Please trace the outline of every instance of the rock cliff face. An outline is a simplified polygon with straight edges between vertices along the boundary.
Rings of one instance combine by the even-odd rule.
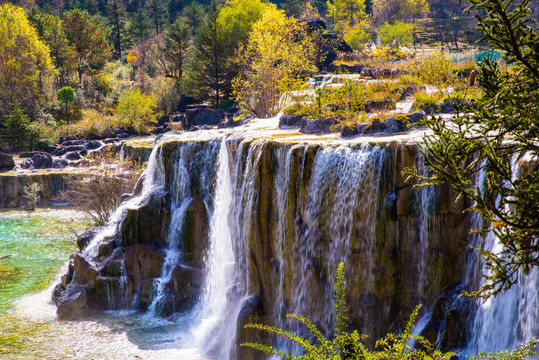
[[[40,172],[25,174],[18,174],[14,172],[0,174],[0,208],[14,208],[24,206],[23,193],[25,187],[33,183],[39,183],[42,187],[41,200],[38,205],[43,206],[50,206],[53,198],[58,192],[64,188],[66,175],[59,172]]]
[[[352,326],[376,339],[387,332],[400,329],[414,307],[421,302],[428,310],[461,283],[465,275],[469,220],[461,211],[467,206],[445,185],[432,190],[414,188],[405,182],[401,174],[404,167],[419,166],[416,143],[394,142],[374,144],[348,143],[294,142],[231,136],[224,140],[200,141],[168,141],[155,150],[150,163],[155,181],[147,183],[141,195],[122,208],[108,236],[102,236],[76,257],[55,293],[61,307],[71,309],[65,302],[73,292],[76,300],[75,313],[91,308],[142,307],[164,316],[191,308],[196,302],[203,309],[198,316],[203,324],[206,311],[218,311],[211,298],[223,297],[222,321],[215,325],[214,337],[230,337],[207,345],[205,349],[221,358],[254,359],[260,355],[233,345],[250,340],[269,341],[260,334],[244,333],[243,325],[252,321],[291,328],[284,315],[293,312],[307,316],[326,331],[332,328],[334,279],[338,262],[344,262]],[[454,324],[462,314],[447,312],[445,306],[428,328],[435,341],[447,315]],[[464,334],[463,321],[453,327],[459,334],[448,334],[446,348],[456,347],[450,341]],[[232,247],[233,262],[226,260],[226,250]],[[85,288],[85,297],[79,289],[79,284]]]

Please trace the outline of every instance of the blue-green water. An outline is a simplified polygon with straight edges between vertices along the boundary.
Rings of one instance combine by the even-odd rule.
[[[25,295],[41,290],[49,285],[71,254],[76,251],[75,241],[76,237],[73,231],[81,232],[85,225],[80,215],[75,212],[67,210],[44,209],[33,212],[18,211],[0,211],[0,313],[11,307],[15,300]]]
[[[50,299],[52,287],[69,258],[70,254],[77,250],[75,243],[76,236],[74,232],[81,233],[88,226],[79,213],[64,209],[41,209],[34,212],[18,211],[0,211],[0,360],[108,359],[117,360],[145,359],[150,360],[206,360],[197,350],[178,344],[177,334],[180,329],[189,326],[181,322],[149,318],[144,313],[124,312],[97,314],[75,321],[59,321],[56,316],[56,308]]]

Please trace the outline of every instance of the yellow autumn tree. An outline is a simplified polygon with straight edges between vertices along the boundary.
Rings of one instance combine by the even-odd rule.
[[[333,18],[333,21],[337,29],[344,30],[344,28],[352,27],[352,28],[366,18],[365,7],[365,0],[328,0],[326,4],[328,11],[328,15]]]
[[[29,23],[24,9],[7,2],[0,7],[0,115],[5,115],[10,111],[16,100],[22,107],[29,110],[45,101],[44,84],[55,70],[51,60],[49,48],[39,39],[37,32]]]
[[[306,30],[305,26],[296,19],[287,17],[283,11],[272,7],[266,10],[259,21],[254,24],[247,43],[236,53],[236,58],[242,69],[239,76],[234,79],[233,83],[234,95],[242,108],[257,117],[266,118],[275,115],[279,110],[279,96],[284,92],[298,89],[304,82],[304,75],[310,71],[314,70],[313,51],[313,42]]]

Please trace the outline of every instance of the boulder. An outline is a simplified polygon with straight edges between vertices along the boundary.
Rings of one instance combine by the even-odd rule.
[[[325,31],[320,33],[319,38],[320,48],[320,52],[324,55],[316,65],[320,70],[328,67],[337,57],[337,52],[346,53],[352,53],[353,49],[346,43],[342,37],[337,34],[332,32],[327,32]]]
[[[183,267],[178,265],[173,270],[171,277],[172,292],[174,297],[175,305],[176,309],[180,311],[186,310],[193,305],[197,297],[200,287],[201,281],[195,281],[194,270],[195,269]]]
[[[300,133],[311,134],[332,133],[332,127],[339,124],[338,120],[334,118],[328,118],[308,120],[304,117],[301,124]]]
[[[20,168],[25,169],[32,169],[34,168],[34,164],[32,160],[33,159],[26,159],[19,163]]]
[[[69,164],[69,162],[67,160],[63,159],[55,159],[54,158],[52,167],[55,168],[64,168],[68,166]]]
[[[11,170],[15,168],[15,163],[12,156],[6,154],[0,153],[0,170]]]
[[[99,276],[108,277],[120,277],[122,274],[123,269],[123,265],[122,260],[115,259],[111,258],[107,258],[101,265],[101,269],[99,273]]]
[[[207,130],[211,130],[214,128],[208,125],[194,125],[189,128],[189,131]]]
[[[88,150],[95,150],[101,148],[103,144],[102,143],[101,141],[97,141],[93,140],[95,141],[89,141],[86,143],[84,145],[87,151]]]
[[[378,67],[374,67],[370,68],[366,67],[361,70],[360,75],[363,77],[369,77],[375,79],[376,79],[379,77],[379,73],[380,69]]]
[[[220,128],[232,128],[237,127],[243,125],[244,118],[241,118],[235,121],[233,117],[228,118],[226,117],[222,119],[221,120],[217,127]]]
[[[182,112],[186,111],[188,105],[196,104],[198,101],[198,100],[192,97],[182,94],[179,102],[177,106],[177,110],[180,112]]]
[[[73,319],[82,317],[88,314],[88,297],[87,292],[85,287],[81,285],[74,285],[69,287],[58,295],[56,302],[57,310],[57,314],[60,319]]]
[[[68,141],[80,140],[80,136],[78,135],[67,135],[69,136],[61,137],[60,136],[59,144],[62,144]]]
[[[368,125],[366,124],[355,124],[351,126],[343,126],[341,130],[341,136],[344,138],[348,138],[364,134],[366,129]]]
[[[156,127],[159,127],[164,125],[170,121],[172,117],[171,115],[162,115],[158,120],[156,124]]]
[[[220,109],[211,110],[207,109],[209,110],[203,110],[201,111],[195,116],[193,125],[217,125],[221,119],[224,115],[224,111]]]
[[[51,155],[47,153],[37,153],[39,154],[35,154],[32,158],[34,168],[39,169],[44,169],[51,168],[53,165],[53,161]]]
[[[63,146],[58,148],[52,152],[52,155],[55,156],[61,156],[67,153],[72,152],[86,150],[86,147],[82,145],[71,145],[67,146]]]
[[[109,257],[113,252],[115,247],[115,243],[114,239],[107,239],[105,240],[99,244],[98,249],[98,256],[101,257]]]
[[[35,155],[44,153],[45,152],[33,151],[31,152],[21,152],[19,155],[20,158],[31,158]]]
[[[408,118],[408,122],[411,124],[414,124],[426,118],[426,114],[423,112],[415,112],[411,114],[410,114]]]
[[[75,281],[78,284],[87,286],[89,288],[95,287],[95,282],[99,269],[96,263],[86,258],[82,254],[77,254],[74,259]]]
[[[366,102],[365,106],[365,110],[368,112],[374,112],[384,110],[388,110],[393,107],[394,107],[394,103],[391,100],[387,99],[383,99],[379,100],[370,100]]]
[[[62,292],[66,289],[61,283],[60,283],[55,286],[51,295],[51,298],[54,303],[56,303],[60,297]]]
[[[139,301],[143,304],[147,304],[149,303],[151,299],[151,295],[153,291],[154,284],[154,280],[155,279],[151,278],[150,279],[146,279],[141,281],[139,289]]]
[[[87,141],[83,139],[78,139],[80,140],[70,140],[66,141],[61,145],[66,146],[76,146],[85,145],[83,144]]]
[[[324,30],[328,27],[326,27],[326,23],[321,19],[306,19],[305,21],[309,29],[309,31],[316,30]]]
[[[454,109],[451,102],[450,101],[446,101],[441,104],[440,109],[439,111],[444,114],[449,114],[455,111],[454,110]]]
[[[128,278],[128,292],[130,297],[133,297],[135,292],[139,289],[142,281],[148,279],[160,277],[164,259],[164,253],[160,251],[154,244],[137,244],[130,247],[125,254],[125,268]]]
[[[65,158],[71,161],[80,160],[81,158],[80,154],[77,152],[71,152],[67,154]]]
[[[205,125],[218,125],[221,120],[224,116],[224,110],[218,109],[195,108],[186,110],[184,114],[184,119],[182,119],[182,127],[185,129],[189,129],[194,126]]]
[[[384,135],[389,135],[395,133],[402,132],[405,130],[403,126],[399,121],[392,117],[390,117],[387,121],[383,121],[374,123],[366,127],[365,132],[366,135],[371,135],[375,134]]]
[[[282,115],[279,120],[279,128],[284,129],[294,128],[298,128],[301,127],[302,121],[304,117],[301,115]]]
[[[455,309],[451,309],[446,313],[445,318],[445,330],[442,337],[442,348],[445,350],[451,350],[461,348],[465,345],[466,341],[466,326],[462,316],[459,310]]]
[[[83,234],[79,235],[76,241],[78,246],[81,251],[85,249],[88,244],[93,240],[95,236],[103,230],[103,227],[96,227],[81,233]]]

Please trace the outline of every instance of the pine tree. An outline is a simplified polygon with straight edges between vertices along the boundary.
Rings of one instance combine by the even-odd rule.
[[[5,116],[5,120],[3,126],[0,137],[1,140],[13,145],[25,147],[25,142],[30,134],[30,120],[28,116],[24,112],[21,108],[19,103],[15,102],[9,114]]]
[[[230,78],[229,74],[231,57],[233,50],[229,45],[227,39],[223,36],[222,31],[218,23],[219,6],[217,1],[213,1],[205,18],[203,23],[196,36],[196,47],[195,58],[193,62],[197,85],[201,95],[212,92],[214,105],[219,106],[221,97],[230,93]]]
[[[108,18],[111,29],[111,37],[114,48],[117,58],[121,58],[122,54],[122,49],[125,45],[126,39],[125,33],[126,29],[126,14],[124,4],[122,0],[108,0],[107,9]]]
[[[168,20],[168,8],[166,0],[148,0],[146,3],[146,8],[152,20],[153,25],[156,33],[159,34],[162,30],[164,25]]]
[[[169,65],[168,70],[166,75],[174,78],[180,81],[182,78],[184,73],[192,43],[191,35],[191,31],[184,18],[178,18],[167,31],[165,35],[165,42],[164,55],[165,59]]]
[[[152,22],[144,10],[140,9],[138,11],[131,15],[129,23],[129,32],[131,40],[135,43],[139,41],[147,38],[151,35],[152,27]]]

